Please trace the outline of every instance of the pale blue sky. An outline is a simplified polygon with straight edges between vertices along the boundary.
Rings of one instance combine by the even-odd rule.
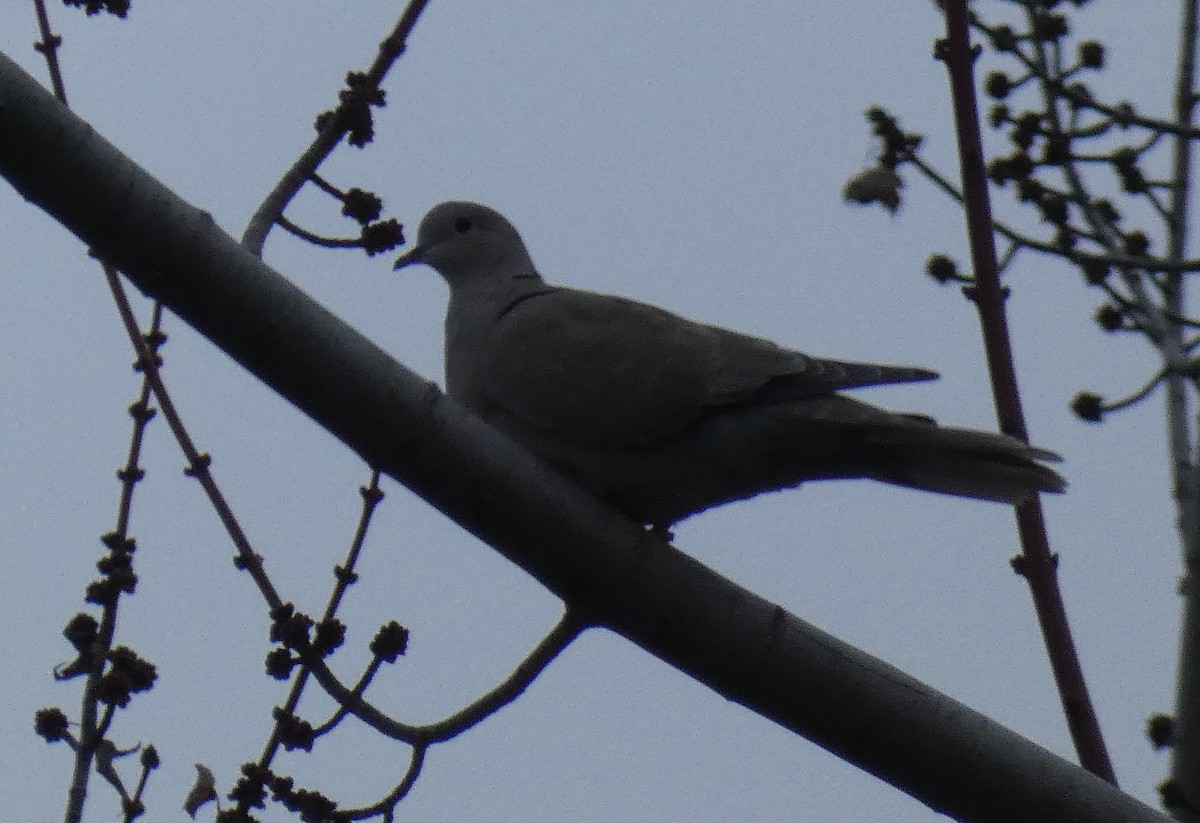
[[[931,250],[965,256],[960,214],[914,178],[898,216],[843,206],[840,187],[874,155],[862,109],[882,102],[925,135],[928,157],[954,169],[943,68],[927,58],[940,23],[930,4],[895,1],[862,6],[794,2],[510,4],[433,0],[392,77],[370,149],[342,149],[322,173],[337,184],[375,189],[412,235],[427,206],[448,198],[473,198],[502,210],[518,227],[547,279],[638,298],[826,356],[924,365],[942,372],[941,382],[863,393],[870,400],[972,426],[993,426],[973,309],[954,290],[937,288],[919,274]],[[402,815],[423,821],[936,820],[926,807],[678,674],[616,636],[589,632],[520,701],[463,738],[434,749]],[[12,821],[60,817],[70,754],[31,735],[32,713],[45,704],[77,712],[78,684],[54,685],[49,670],[71,654],[57,633],[77,609],[97,556],[96,536],[111,529],[137,376],[100,274],[77,241],[3,186],[0,229],[7,279],[0,372],[9,405],[0,486],[7,545],[0,558],[6,664],[0,671],[0,767]],[[677,529],[677,545],[733,579],[1070,758],[1071,754],[1024,586],[1008,569],[1016,535],[1010,510],[856,482],[816,485],[703,514]],[[1177,619],[1177,555],[1158,397],[1098,428],[1076,422],[1065,407],[1080,387],[1116,394],[1138,385],[1155,361],[1140,340],[1103,338],[1089,319],[1098,298],[1054,262],[1022,259],[1009,309],[1033,439],[1064,454],[1070,493],[1045,502],[1069,612],[1122,786],[1151,803],[1168,761],[1150,751],[1141,731],[1147,713],[1171,708]],[[311,135],[313,115],[331,105],[346,70],[366,67],[402,3],[359,0],[351,16],[339,4],[258,4],[213,0],[200,5],[138,3],[124,25],[53,8],[70,102],[99,132],[233,233]],[[152,427],[133,523],[141,589],[122,606],[120,638],[159,665],[160,683],[118,720],[119,743],[154,742],[165,760],[147,795],[154,819],[172,819],[201,760],[228,789],[240,762],[258,756],[282,687],[261,675],[267,633],[259,597],[228,561],[232,552],[162,425]],[[536,583],[392,482],[346,612],[350,648],[334,660],[349,674],[376,625],[394,617],[413,630],[409,657],[377,682],[372,697],[405,719],[434,719],[493,685],[554,620],[559,604]],[[285,596],[316,612],[352,531],[365,466],[172,317],[165,374],[188,423]],[[430,269],[391,273],[389,258],[318,251],[277,233],[267,244],[267,260],[414,369],[440,382],[445,286]],[[1171,66],[1155,58],[1176,41],[1168,4],[1138,4],[1136,24],[1095,3],[1079,21],[1108,43],[1114,93],[1151,108],[1166,102]],[[399,778],[407,752],[349,727],[328,744],[335,761],[302,757],[280,763],[350,804],[371,800]],[[0,48],[41,79],[32,10],[12,4],[0,29]],[[345,230],[329,202],[306,195],[289,216],[329,234]],[[113,820],[116,798],[96,781],[87,819]]]

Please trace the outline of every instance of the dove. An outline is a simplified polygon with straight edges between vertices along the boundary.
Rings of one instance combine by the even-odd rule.
[[[920,368],[839,361],[808,356],[763,339],[684,318],[659,307],[620,297],[549,284],[538,272],[517,229],[496,210],[471,202],[446,202],[432,208],[421,221],[415,245],[395,262],[396,269],[422,262],[436,270],[450,286],[445,325],[446,393],[562,474],[639,523],[661,530],[705,509],[813,480],[860,478],[963,497],[1016,504],[1039,492],[1063,492],[1064,478],[1040,461],[1058,461],[1057,455],[1003,434],[941,426],[928,416],[891,411],[845,396],[844,390],[934,379],[937,373]]]

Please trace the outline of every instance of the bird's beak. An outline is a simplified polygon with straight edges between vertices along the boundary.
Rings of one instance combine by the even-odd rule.
[[[407,266],[424,262],[423,256],[427,249],[427,247],[418,244],[413,246],[410,250],[398,257],[394,264],[393,271]]]

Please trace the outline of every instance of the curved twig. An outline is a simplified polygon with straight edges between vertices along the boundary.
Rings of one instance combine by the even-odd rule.
[[[320,658],[306,661],[313,676],[333,699],[346,708],[349,713],[387,737],[414,745],[425,745],[445,741],[471,728],[517,698],[587,626],[568,609],[557,623],[503,682],[467,706],[442,720],[427,724],[410,724],[397,721],[370,703],[360,694],[344,685]]]
[[[267,234],[291,201],[314,172],[341,141],[351,125],[343,115],[330,117],[312,143],[280,178],[275,187],[262,202],[251,217],[242,238],[243,245],[256,255],[261,256]],[[381,83],[394,63],[405,52],[407,39],[429,0],[411,0],[391,32],[381,43],[376,58],[365,74],[367,81],[377,86]]]

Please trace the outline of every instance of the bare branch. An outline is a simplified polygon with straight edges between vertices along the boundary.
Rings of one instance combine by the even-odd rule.
[[[976,288],[971,293],[979,313],[994,401],[1001,430],[1027,442],[1028,436],[1018,390],[1004,307],[1004,298],[997,269],[994,236],[974,86],[973,56],[969,38],[968,0],[946,0],[947,36],[942,56],[949,72]],[[1101,734],[1073,642],[1059,588],[1040,501],[1037,497],[1017,507],[1016,514],[1021,542],[1023,574],[1028,582],[1069,731],[1083,767],[1115,785],[1115,774]]]
[[[280,178],[275,188],[270,192],[251,217],[242,238],[243,244],[255,254],[260,255],[268,232],[300,189],[344,137],[350,125],[344,116],[339,114],[326,121],[311,145]],[[375,86],[381,84],[393,64],[405,52],[407,39],[429,0],[411,0],[391,32],[381,43],[376,58],[365,74],[366,79]]]

